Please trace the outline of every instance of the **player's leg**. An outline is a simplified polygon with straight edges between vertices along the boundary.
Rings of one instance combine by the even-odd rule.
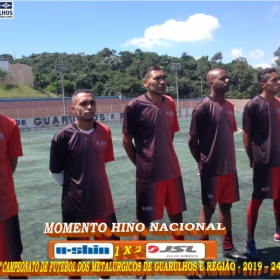
[[[108,228],[112,229],[113,225],[113,223],[117,223],[117,221],[116,217],[115,212],[113,213],[108,215],[104,217],[91,221],[92,223],[96,223],[100,224],[101,223],[105,223],[107,227]],[[110,236],[106,236],[103,234],[102,233],[100,237],[95,236],[94,239],[97,240],[119,240],[121,239],[113,234]]]
[[[272,178],[273,198],[273,209],[275,218],[276,226],[275,232],[274,235],[274,241],[279,242],[280,242],[280,167],[278,166],[279,167],[272,168]]]
[[[247,213],[247,241],[245,245],[245,250],[248,257],[254,260],[259,259],[259,255],[256,248],[255,239],[255,230],[258,219],[258,215],[261,204],[262,206],[263,199],[272,195],[270,185],[271,187],[271,169],[265,165],[260,163],[255,163],[253,169],[253,189],[252,198],[248,206]]]
[[[248,206],[247,213],[247,243],[254,241],[254,234],[258,218],[258,215],[259,209],[263,201],[262,199],[256,199],[252,198]]]
[[[165,186],[161,186],[163,187],[161,192],[158,191],[157,183],[142,183],[136,182],[136,223],[140,223],[144,224],[147,229],[149,229],[150,223],[155,220],[161,219],[163,218],[164,204],[162,197],[165,192]],[[139,234],[134,236],[134,240],[146,240],[146,236]],[[146,275],[141,276],[137,274],[136,279],[146,279]],[[143,264],[145,262],[142,260],[137,260]]]
[[[115,212],[111,214],[96,220],[92,221],[94,223],[99,223],[97,224],[104,223],[108,226],[107,227],[112,229],[112,227],[113,223],[117,223]],[[106,236],[102,234],[101,235],[100,237],[95,236],[94,239],[97,240],[120,240],[120,238],[112,234],[111,236]],[[100,276],[100,279],[108,279],[111,277],[109,276]],[[112,260],[111,260],[101,260],[99,261],[112,262]]]
[[[207,227],[210,224],[213,213],[214,215],[215,209],[215,208],[210,207],[207,205],[202,205],[198,220],[198,223],[205,223]],[[207,240],[209,239],[209,235],[204,235],[202,231],[200,235],[199,233],[199,238],[202,240]]]
[[[23,249],[21,240],[20,227],[19,223],[18,214],[17,214],[12,217],[0,222],[0,261],[22,261],[21,258],[21,254]],[[25,276],[9,276],[9,279],[27,279],[27,277]]]
[[[230,203],[219,203],[219,207],[218,218],[219,222],[226,228],[227,234],[222,237],[222,246],[224,250],[231,250],[234,246],[233,247],[232,232],[232,227],[231,212],[232,204]]]
[[[164,181],[166,185],[165,201],[164,204],[165,204],[170,223],[175,223],[179,224],[183,222],[183,216],[182,212],[187,210],[186,203],[185,195],[183,185],[182,177],[180,176],[175,178],[174,178]],[[172,239],[175,240],[184,240],[184,236],[182,235],[175,235],[172,231]],[[162,189],[160,185],[159,184],[158,188],[159,192]]]
[[[217,176],[213,176],[215,177],[200,177],[201,183],[201,191],[202,205],[198,220],[199,223],[205,223],[207,227],[210,223],[216,207],[218,197],[217,196],[217,190],[219,186],[218,181],[219,177]],[[199,238],[202,240],[208,240],[210,236],[206,235],[204,235],[202,231],[200,235],[199,233]]]
[[[219,177],[219,195],[218,193],[219,211],[218,218],[219,222],[223,224],[226,229],[227,233],[222,238],[222,242],[223,250],[232,250],[234,246],[233,247],[232,232],[232,222],[231,213],[232,203],[239,201],[240,197],[239,196],[239,188],[237,174],[236,172],[224,175]]]
[[[166,190],[166,186],[162,183],[160,190],[158,185],[162,182],[152,183],[141,183],[137,182],[136,185],[136,223],[143,223],[147,229],[149,229],[150,223],[155,220],[162,219],[164,210],[164,199]],[[146,240],[146,236],[139,234],[136,236],[134,236],[134,240]]]
[[[239,196],[239,188],[237,172],[232,173],[220,176],[218,182],[219,187],[217,191],[218,200],[219,204],[219,210],[218,219],[221,224],[226,228],[227,233],[222,238],[223,256],[225,257],[234,259],[240,261],[244,261],[248,258],[245,256],[236,249],[233,243],[232,230],[232,220],[231,213],[232,203],[239,201],[240,197]]]

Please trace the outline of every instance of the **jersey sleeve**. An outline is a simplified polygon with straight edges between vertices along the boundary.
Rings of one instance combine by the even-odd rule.
[[[247,105],[245,105],[242,119],[243,129],[244,130],[251,131],[253,128],[253,120],[252,115],[253,113],[251,108]]]
[[[114,158],[113,145],[112,141],[111,132],[109,128],[108,130],[107,143],[107,149],[104,160],[105,163],[108,162],[114,161]]]
[[[178,119],[177,113],[175,105],[175,103],[176,102],[172,101],[172,105],[174,113],[174,121],[172,129],[172,133],[174,134],[179,131],[180,131],[180,129]]]
[[[64,150],[61,144],[60,145],[61,139],[55,135],[51,143],[50,154],[50,158],[49,169],[51,173],[59,173],[63,171],[64,171]]]
[[[230,103],[233,114],[232,127],[232,131],[235,132],[237,131],[237,126],[235,117],[234,112],[234,105],[233,107],[232,103]]]
[[[19,129],[16,123],[14,121],[13,126],[8,140],[7,147],[7,153],[8,157],[19,157],[23,155]]]
[[[133,135],[134,137],[135,131],[135,126],[136,128],[135,119],[134,109],[129,105],[127,105],[124,112],[123,127],[123,131],[122,129],[123,134]]]
[[[190,127],[189,135],[198,136],[199,136],[202,131],[204,124],[203,118],[203,114],[202,111],[194,109],[192,115],[192,117]]]

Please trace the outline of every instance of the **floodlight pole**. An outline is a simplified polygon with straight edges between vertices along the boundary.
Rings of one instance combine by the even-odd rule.
[[[179,100],[178,85],[177,72],[180,71],[181,71],[181,64],[179,63],[173,63],[171,69],[174,73],[175,71],[175,82],[176,86],[177,100],[177,109],[179,109]]]
[[[57,61],[55,65],[55,68],[58,72],[59,70],[61,75],[62,91],[63,107],[63,115],[66,116],[66,104],[65,99],[64,82],[64,71],[68,70],[67,69],[67,64],[65,62],[61,61]]]
[[[70,75],[73,76],[74,82],[74,93],[76,90],[76,86],[75,79],[76,73],[71,72]]]

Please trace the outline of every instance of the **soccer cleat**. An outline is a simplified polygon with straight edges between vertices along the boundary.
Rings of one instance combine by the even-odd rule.
[[[248,260],[247,256],[246,256],[241,253],[234,247],[230,250],[224,250],[223,248],[222,252],[224,257],[234,259],[238,261],[246,261]]]
[[[280,242],[280,234],[276,233],[274,235],[274,241],[276,242]]]
[[[255,245],[255,241],[251,241],[247,243],[246,242],[245,248],[245,252],[248,257],[253,260],[257,260],[259,259],[259,255]]]

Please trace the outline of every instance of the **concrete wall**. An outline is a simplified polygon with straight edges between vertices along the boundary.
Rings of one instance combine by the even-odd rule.
[[[31,131],[44,130],[59,129],[68,124],[75,121],[75,116],[50,116],[48,117],[23,118],[15,118],[15,122],[16,121],[21,131]],[[119,113],[115,113],[95,114],[95,121],[107,124],[122,123],[124,114],[123,112]],[[179,118],[183,118],[190,117],[193,109],[189,108],[182,108],[184,109],[179,109],[177,114]]]
[[[252,99],[229,99],[229,100],[234,106],[234,108],[235,112],[239,113],[243,113],[244,110],[244,106]]]
[[[0,84],[22,84],[33,87],[34,85],[33,72],[33,68],[27,65],[21,64],[10,64],[8,61],[9,65],[9,72],[10,76],[6,77],[3,82],[0,78]],[[2,68],[0,63],[0,67],[5,70],[6,70],[7,66],[5,64],[5,69],[4,67]]]

